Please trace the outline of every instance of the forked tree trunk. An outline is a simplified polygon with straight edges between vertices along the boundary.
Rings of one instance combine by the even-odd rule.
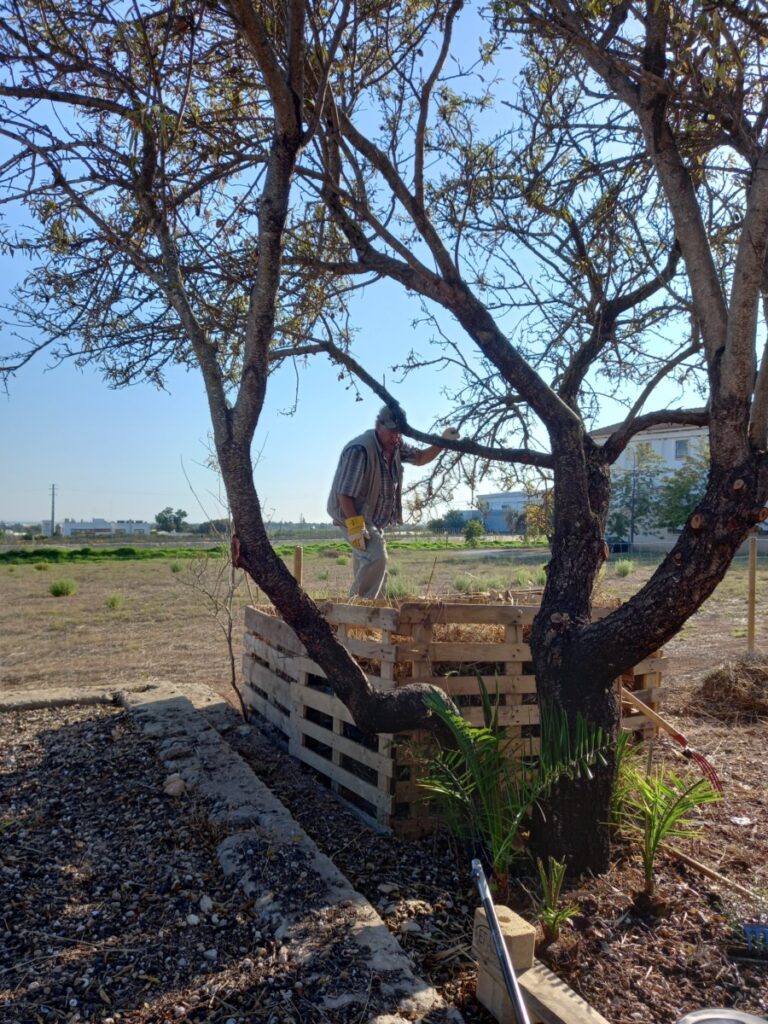
[[[711,471],[705,496],[690,517],[677,542],[646,585],[620,608],[598,622],[590,623],[591,604],[585,596],[584,582],[594,581],[605,552],[592,530],[557,529],[542,606],[533,624],[531,643],[539,700],[562,707],[573,724],[578,713],[613,736],[621,723],[615,679],[669,641],[721,582],[739,548],[754,525],[764,516],[763,506],[768,498],[768,468],[765,455],[761,452],[743,464],[726,472]],[[593,780],[562,780],[534,817],[533,843],[537,851],[567,860],[571,874],[607,869],[610,850],[610,812],[614,765],[595,766]],[[559,510],[565,518],[579,519],[580,512],[568,498]],[[595,521],[605,521],[602,509]]]

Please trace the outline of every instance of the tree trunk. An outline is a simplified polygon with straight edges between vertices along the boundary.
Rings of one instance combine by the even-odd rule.
[[[636,595],[604,619],[591,623],[591,590],[606,551],[595,527],[604,522],[607,498],[604,505],[599,470],[591,468],[590,504],[587,513],[570,492],[556,482],[556,526],[547,583],[540,610],[533,624],[531,644],[539,701],[563,707],[572,725],[578,713],[613,737],[620,726],[620,712],[615,679],[669,641],[721,582],[734,556],[759,517],[768,495],[768,467],[764,453],[758,453],[741,465],[724,472],[711,471],[707,491],[673,548],[648,582]],[[595,767],[593,780],[561,780],[534,818],[533,843],[537,852],[568,860],[570,874],[607,869],[610,851],[609,823],[614,765]],[[565,460],[566,475],[574,472],[574,459]]]

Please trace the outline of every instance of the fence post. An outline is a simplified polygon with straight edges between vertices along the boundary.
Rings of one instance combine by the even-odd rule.
[[[757,541],[757,536],[753,533],[749,537],[748,604],[747,627],[747,653],[753,653],[755,645],[756,590]]]
[[[300,586],[303,586],[303,547],[301,546],[294,547],[293,560],[293,575]]]

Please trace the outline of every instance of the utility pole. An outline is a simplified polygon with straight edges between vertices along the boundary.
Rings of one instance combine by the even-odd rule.
[[[55,497],[56,485],[52,483],[51,488],[51,530],[50,535],[52,539],[55,532]]]

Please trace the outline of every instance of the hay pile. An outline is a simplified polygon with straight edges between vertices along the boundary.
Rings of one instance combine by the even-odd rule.
[[[761,655],[751,655],[741,659],[727,662],[706,676],[697,694],[706,703],[708,712],[725,721],[741,720],[746,721],[755,721],[763,717],[768,717],[768,658]]]

